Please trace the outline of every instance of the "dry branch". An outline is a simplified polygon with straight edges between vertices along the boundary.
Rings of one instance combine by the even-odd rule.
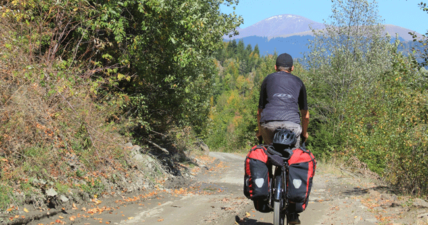
[[[163,148],[155,143],[149,140],[146,140],[146,141],[154,146],[160,150],[166,153],[166,154],[170,154],[168,150],[164,148]]]

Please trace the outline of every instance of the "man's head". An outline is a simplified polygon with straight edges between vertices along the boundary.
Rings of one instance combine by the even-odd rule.
[[[293,61],[292,57],[288,54],[287,53],[283,53],[277,57],[275,68],[276,71],[283,71],[290,72],[294,70]]]

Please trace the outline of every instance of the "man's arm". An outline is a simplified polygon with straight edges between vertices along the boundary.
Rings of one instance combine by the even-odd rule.
[[[263,80],[260,91],[259,99],[259,103],[257,113],[257,117],[258,131],[256,135],[257,138],[260,139],[262,135],[261,132],[261,126],[260,122],[261,118],[261,114],[265,106],[267,100],[266,88],[266,84],[265,82],[266,80],[267,79]]]
[[[307,110],[300,110],[301,115],[302,119],[302,136],[305,137],[306,141],[308,139],[308,135],[307,130],[309,122],[310,114],[309,116],[309,111]]]
[[[262,137],[261,132],[261,126],[260,124],[261,114],[263,110],[264,109],[258,108],[257,115],[258,130],[258,134],[257,132],[256,136],[258,139],[261,135]]]

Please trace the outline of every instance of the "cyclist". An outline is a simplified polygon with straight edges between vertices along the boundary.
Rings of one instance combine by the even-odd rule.
[[[264,79],[261,88],[257,114],[258,128],[257,138],[263,137],[264,142],[268,145],[272,143],[274,133],[277,128],[283,128],[288,129],[294,132],[298,138],[297,140],[296,147],[300,147],[300,135],[306,140],[308,137],[307,129],[309,122],[309,113],[307,103],[307,98],[306,89],[301,79],[291,73],[294,69],[292,57],[286,53],[277,56],[275,68],[276,72],[269,75]],[[293,212],[293,203],[288,209],[288,224],[300,224],[298,214]]]

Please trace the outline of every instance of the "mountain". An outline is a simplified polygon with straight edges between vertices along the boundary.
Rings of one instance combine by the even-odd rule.
[[[292,35],[294,36],[282,37],[277,37],[271,38],[255,36],[246,37],[241,39],[244,43],[245,46],[249,44],[253,47],[257,44],[261,55],[274,54],[275,52],[279,54],[285,52],[289,54],[294,58],[303,58],[303,54],[309,51],[308,46],[309,42],[314,39],[314,35]],[[399,40],[403,44],[399,46],[398,50],[402,52],[406,55],[412,52],[412,48],[422,48],[421,44],[411,41],[406,41],[400,37]],[[394,37],[392,41],[396,40]]]
[[[240,39],[246,37],[253,36],[268,37],[268,38],[297,33],[308,31],[311,31],[310,26],[314,29],[322,29],[325,27],[324,24],[313,21],[298,15],[285,14],[283,15],[279,15],[268,18],[248,27],[242,29],[238,29],[239,35],[233,37],[230,39]],[[225,35],[225,39],[229,39],[229,37]]]
[[[266,37],[270,39],[276,37],[288,37],[297,35],[302,36],[313,35],[311,29],[319,30],[325,28],[324,24],[316,22],[301,16],[289,14],[285,14],[281,15],[270,17],[250,26],[242,29],[238,27],[239,35],[229,38],[229,36],[224,35],[224,39],[239,39],[247,37],[252,36]],[[414,31],[402,27],[389,24],[385,25],[385,33],[389,33],[394,38],[396,33],[404,40],[409,41],[413,39],[409,33]]]
[[[287,14],[270,17],[248,27],[242,29],[238,28],[239,35],[229,38],[229,36],[224,36],[224,40],[228,41],[232,39],[242,39],[245,45],[251,44],[253,47],[258,43],[261,55],[269,54],[273,54],[275,51],[279,53],[286,52],[290,54],[295,58],[301,58],[304,52],[308,51],[307,45],[314,36],[311,29],[320,30],[325,28],[324,24],[313,21],[301,16],[288,14]],[[389,33],[393,39],[397,33],[399,35],[399,39],[404,42],[413,41],[412,36],[408,33],[412,30],[397,26],[389,24],[385,25],[385,33]]]
[[[270,39],[266,37],[253,36],[242,38],[245,46],[249,44],[253,47],[257,44],[259,48],[260,54],[261,55],[274,54],[275,52],[279,53],[283,53],[285,52],[289,54],[294,58],[300,58],[304,57],[302,53],[309,51],[307,46],[310,40],[313,40],[314,37],[310,35],[304,36],[294,36],[282,38],[283,37],[273,38]]]
[[[391,36],[391,37],[395,38],[395,34],[398,34],[400,38],[401,38],[405,41],[412,41],[413,39],[409,32],[415,32],[409,29],[398,26],[393,25],[389,24],[386,24],[385,27],[385,32],[390,34]],[[418,37],[421,37],[421,34],[417,33]]]

